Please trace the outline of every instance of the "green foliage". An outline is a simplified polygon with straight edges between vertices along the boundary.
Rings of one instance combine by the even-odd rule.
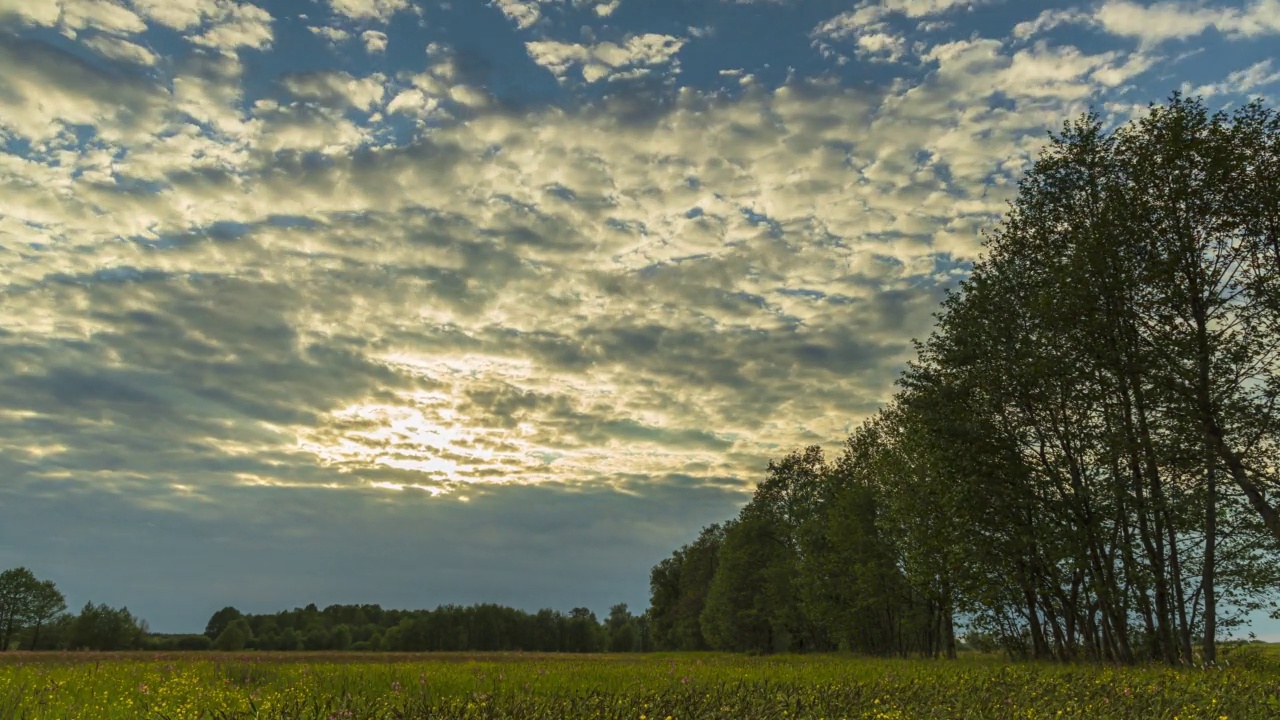
[[[238,609],[229,606],[223,608],[212,615],[205,628],[205,635],[213,640],[220,636],[230,623],[244,616]]]
[[[68,643],[69,649],[81,649],[107,651],[138,649],[142,647],[146,634],[146,624],[132,615],[126,607],[116,609],[103,604],[97,605],[87,603],[71,624]]]
[[[169,635],[150,634],[144,639],[143,650],[167,652],[172,651],[203,651],[212,649],[213,643],[208,637],[202,634],[187,634]]]
[[[24,630],[31,628],[29,647],[33,648],[40,644],[40,634],[43,626],[56,618],[66,610],[65,598],[52,581],[40,581],[28,568],[20,567],[0,572],[0,651],[7,651]]]
[[[496,651],[597,652],[617,647],[618,651],[637,652],[647,649],[648,619],[632,616],[624,605],[615,606],[608,621],[602,624],[591,611],[580,607],[568,614],[546,609],[533,614],[492,604],[468,606],[445,605],[432,610],[386,610],[376,605],[332,605],[322,609],[312,606],[270,614],[244,614],[234,608],[223,608],[210,619],[206,629],[226,628],[235,623],[245,622],[246,648],[261,650],[349,650],[357,643],[377,651],[417,652],[428,651]]]
[[[248,622],[245,618],[239,617],[227,624],[212,643],[212,648],[219,651],[228,652],[237,652],[244,649],[252,639],[252,632]]]

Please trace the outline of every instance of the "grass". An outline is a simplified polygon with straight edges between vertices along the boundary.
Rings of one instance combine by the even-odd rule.
[[[1228,668],[1208,671],[963,661],[955,662],[873,660],[831,656],[746,657],[708,654],[630,656],[502,655],[275,654],[5,653],[0,660],[0,716],[6,720],[161,720],[518,719],[587,718],[641,720],[709,718],[752,720],[757,718],[902,720],[920,718],[1030,720],[1055,718],[1248,720],[1280,717],[1280,664],[1273,653],[1247,655]]]

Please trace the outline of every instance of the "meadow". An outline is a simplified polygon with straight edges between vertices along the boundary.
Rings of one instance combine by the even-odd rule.
[[[0,716],[8,720],[249,720],[497,719],[544,720],[574,718],[673,720],[698,718],[753,719],[1033,719],[1040,718],[1231,720],[1280,718],[1280,673],[1274,655],[1241,652],[1238,663],[1216,670],[1015,664],[977,659],[955,661],[875,660],[828,656],[751,657],[707,654],[580,656],[523,654],[483,655],[181,654],[6,653],[0,664]]]

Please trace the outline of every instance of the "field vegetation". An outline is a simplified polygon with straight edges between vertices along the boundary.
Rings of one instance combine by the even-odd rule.
[[[1211,671],[1147,667],[1034,663],[1008,664],[996,658],[965,657],[956,662],[851,658],[831,655],[769,655],[676,654],[618,655],[511,654],[201,653],[153,654],[47,653],[14,655],[0,669],[0,716],[17,720],[169,720],[506,719],[592,718],[638,720],[697,718],[875,719],[1158,718],[1241,720],[1280,717],[1280,665],[1275,656],[1251,647],[1236,651],[1237,660]]]

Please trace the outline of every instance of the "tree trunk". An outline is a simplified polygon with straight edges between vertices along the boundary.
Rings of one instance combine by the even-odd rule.
[[[1211,462],[1207,475],[1207,506],[1205,524],[1205,543],[1202,586],[1205,601],[1204,614],[1204,629],[1203,650],[1204,662],[1207,666],[1216,664],[1216,593],[1215,588],[1216,536],[1216,464]]]
[[[1176,535],[1171,517],[1166,519],[1169,545],[1171,581],[1177,614],[1177,625],[1180,655],[1184,665],[1193,663],[1191,630],[1187,618],[1185,596],[1183,587]]]

